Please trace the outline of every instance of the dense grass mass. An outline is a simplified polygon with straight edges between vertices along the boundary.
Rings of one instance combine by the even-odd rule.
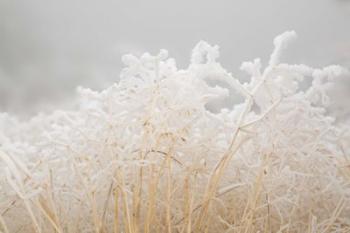
[[[273,51],[268,66],[264,70],[259,59],[243,63],[241,68],[251,76],[248,82],[242,83],[223,68],[217,61],[219,56],[218,47],[200,41],[194,49],[189,67],[183,71],[177,68],[174,60],[163,50],[156,56],[145,54],[139,58],[132,55],[123,56],[123,61],[126,66],[122,72],[120,82],[101,92],[79,88],[79,105],[72,111],[57,111],[49,115],[38,115],[25,123],[7,114],[0,115],[0,232],[72,233],[85,232],[105,233],[109,232],[142,233],[164,232],[201,233],[310,232],[350,232],[350,142],[349,127],[329,116],[327,109],[332,102],[326,92],[337,77],[347,72],[339,66],[333,66],[317,69],[302,65],[291,65],[280,63],[281,52],[291,40],[296,37],[295,32],[287,32],[275,38]],[[234,91],[245,99],[240,103],[213,111],[209,107],[213,102],[225,99]],[[304,79],[312,79],[311,86],[302,86]],[[213,82],[225,83],[225,86],[212,86]]]

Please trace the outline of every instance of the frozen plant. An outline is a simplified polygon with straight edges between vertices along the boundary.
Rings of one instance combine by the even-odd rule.
[[[146,53],[140,57],[125,55],[122,59],[126,66],[121,73],[120,82],[101,92],[79,88],[79,104],[74,111],[57,111],[49,115],[38,115],[25,123],[5,113],[0,116],[0,231],[7,233],[13,232],[60,233],[93,232],[97,233],[118,232],[132,233],[175,232],[191,233],[244,232],[350,232],[350,143],[349,127],[335,123],[335,119],[327,114],[326,108],[333,103],[326,93],[337,77],[348,71],[336,66],[316,69],[303,65],[289,65],[280,62],[281,53],[297,35],[291,30],[274,39],[274,49],[267,67],[263,69],[259,59],[243,63],[241,68],[251,76],[249,82],[242,83],[223,68],[217,60],[219,56],[218,46],[212,46],[202,41],[197,44],[192,52],[191,63],[185,71],[178,69],[174,60],[163,49],[156,57]],[[244,97],[244,102],[222,109],[217,113],[209,111],[207,107],[211,101],[227,97],[232,89]],[[226,83],[228,88],[209,85],[210,79]],[[312,83],[307,89],[299,87],[304,79],[312,79]]]

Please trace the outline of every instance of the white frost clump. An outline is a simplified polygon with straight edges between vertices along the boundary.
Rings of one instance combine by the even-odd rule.
[[[243,63],[241,68],[252,76],[249,82],[241,83],[222,67],[217,61],[219,55],[218,48],[202,41],[194,48],[189,69],[179,70],[174,61],[164,49],[156,56],[145,54],[139,58],[132,55],[123,56],[124,65],[120,82],[101,92],[79,88],[79,106],[73,111],[57,111],[50,115],[39,115],[27,122],[22,122],[7,114],[0,114],[0,232],[93,232],[97,233],[116,232],[189,232],[350,232],[350,138],[348,126],[335,124],[335,119],[327,115],[327,108],[331,101],[326,92],[338,76],[347,71],[337,66],[316,69],[303,65],[291,65],[280,63],[281,53],[290,41],[296,37],[295,32],[287,32],[274,39],[275,47],[267,67],[263,70],[259,59]],[[208,110],[207,104],[219,98],[225,98],[229,92],[231,87],[245,98],[243,102],[215,113]],[[227,83],[227,88],[208,85],[209,79]],[[303,90],[299,87],[305,78],[314,80],[311,86]]]

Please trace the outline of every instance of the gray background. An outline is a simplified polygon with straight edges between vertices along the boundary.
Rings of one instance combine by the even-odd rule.
[[[162,48],[167,48],[171,56],[175,57],[180,68],[186,68],[192,47],[201,39],[220,46],[221,50],[221,61],[226,68],[238,76],[242,74],[238,69],[241,62],[260,57],[266,62],[272,49],[272,38],[280,33],[292,29],[299,33],[298,41],[291,46],[285,55],[284,60],[293,63],[304,63],[314,66],[322,66],[335,63],[350,67],[350,0],[342,0],[221,0],[212,1],[200,0],[155,0],[132,1],[106,0],[97,1],[87,0],[0,0],[0,111],[8,111],[20,114],[32,114],[38,111],[49,110],[48,106],[60,107],[71,98],[77,85],[98,89],[105,87],[118,80],[118,75],[122,67],[120,58],[122,54],[131,52],[137,54],[147,51],[155,54]],[[350,93],[350,87],[344,91]]]

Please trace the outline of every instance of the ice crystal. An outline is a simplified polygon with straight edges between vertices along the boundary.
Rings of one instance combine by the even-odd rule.
[[[186,69],[178,69],[174,59],[168,57],[168,52],[162,49],[158,55],[145,54],[140,57],[125,55],[122,59],[125,66],[121,73],[120,82],[101,92],[79,87],[79,105],[73,111],[57,111],[48,115],[40,114],[25,123],[5,113],[0,115],[0,231],[8,232],[204,232],[350,232],[350,175],[348,126],[335,123],[335,119],[327,114],[327,107],[332,103],[326,91],[346,69],[336,66],[317,69],[302,65],[288,65],[280,62],[281,53],[297,35],[292,30],[275,38],[273,51],[268,66],[263,69],[260,59],[243,63],[241,68],[251,76],[248,82],[242,83],[218,63],[219,48],[201,40],[193,49],[190,66]],[[207,109],[207,104],[216,99],[227,97],[230,88],[241,95],[245,100],[215,113]],[[301,88],[302,80],[312,78],[312,83],[306,90]],[[210,79],[226,83],[226,87],[209,85]]]

